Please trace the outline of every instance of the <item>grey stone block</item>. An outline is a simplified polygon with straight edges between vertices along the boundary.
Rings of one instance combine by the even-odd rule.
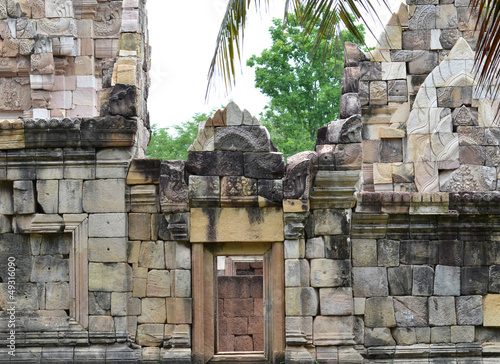
[[[488,288],[489,293],[500,293],[500,265],[494,265],[489,267],[489,290]]]
[[[14,212],[18,214],[32,214],[36,212],[35,205],[35,193],[33,183],[32,181],[13,181],[13,202]]]
[[[303,288],[295,287],[285,288],[285,310],[287,316],[316,316],[318,312],[319,304],[319,299],[317,290],[311,287],[301,287]]]
[[[434,287],[434,294],[441,296],[460,296],[460,267],[449,266],[437,265],[435,270]]]
[[[456,325],[455,302],[454,297],[446,296],[441,297],[429,297],[429,303],[428,301],[429,311],[429,325],[433,326],[437,326]]]
[[[390,292],[390,295],[394,296],[411,295],[412,291],[412,270],[411,266],[406,265],[402,265],[398,267],[392,267],[387,269],[388,275],[388,280]]]
[[[346,235],[337,235],[333,236],[324,236],[325,246],[325,257],[331,259],[350,259],[351,255],[351,247],[350,238]]]
[[[417,343],[417,337],[415,328],[403,327],[397,327],[392,332],[393,336],[396,341],[397,345],[413,345]]]
[[[324,258],[325,256],[325,246],[324,241],[322,237],[317,237],[309,239],[306,240],[305,251],[305,257],[309,259],[318,258]]]
[[[417,75],[422,74],[427,74],[431,72],[439,63],[439,58],[437,52],[428,51],[424,51],[414,51],[412,60],[408,63],[408,67],[409,73]]]
[[[475,341],[475,330],[474,326],[452,326],[451,329],[451,342],[456,343],[470,343]]]
[[[416,331],[417,341],[419,343],[430,343],[431,337],[431,331],[429,327],[418,327],[414,330]]]
[[[275,179],[282,178],[285,172],[284,154],[280,153],[261,153],[247,152],[243,154],[244,162],[244,176],[252,178]]]
[[[61,256],[57,255],[42,255],[33,257],[33,268],[31,274],[31,282],[65,281],[69,281],[69,259],[65,259]]]
[[[390,329],[386,328],[365,328],[365,337],[364,341],[366,347],[379,346],[394,346],[396,343],[392,337]]]
[[[371,297],[366,300],[365,315],[364,319],[366,327],[396,327],[396,322],[393,301],[392,297]]]
[[[457,325],[482,325],[483,321],[483,301],[482,296],[478,295],[473,296],[464,296],[456,297],[456,305]]]
[[[89,237],[100,237],[104,238],[109,237],[128,237],[128,231],[127,227],[128,219],[126,213],[105,213],[101,214],[89,214]]]
[[[83,185],[83,211],[90,213],[114,213],[126,212],[125,199],[125,180],[115,179],[104,179],[102,180],[95,180],[85,181]]]
[[[376,239],[352,239],[351,243],[352,245],[352,262],[353,266],[377,266],[377,243]]]
[[[386,267],[399,266],[400,248],[400,244],[398,240],[379,239],[377,243],[378,245],[377,253],[378,265]]]
[[[461,280],[461,295],[473,295],[480,294],[485,295],[488,291],[488,286],[489,276],[488,267],[462,267],[461,270],[462,277]]]
[[[397,325],[403,327],[423,327],[428,325],[428,301],[426,297],[402,296],[404,297],[394,297],[394,308]]]
[[[83,180],[59,180],[59,204],[58,209],[60,214],[75,213],[81,213],[83,210],[82,204],[83,202]]]
[[[414,10],[413,14],[409,19],[408,26],[410,30],[415,30],[434,29],[436,26],[436,7],[432,5],[417,5]]]
[[[350,262],[343,260],[319,259],[313,259],[311,262],[311,287],[347,287],[351,285],[350,272]]]
[[[321,315],[353,315],[353,304],[352,287],[340,287],[338,288],[322,288],[319,290],[320,304],[320,311]]]
[[[450,326],[442,326],[438,327],[431,327],[431,343],[433,344],[448,343],[451,341],[451,333]]]
[[[388,283],[386,269],[381,267],[352,267],[353,279],[353,290],[355,298],[356,297],[387,296],[389,292],[388,289]]]
[[[438,244],[436,241],[422,240],[402,240],[400,247],[400,253],[401,263],[406,264],[437,264],[438,260]]]
[[[310,272],[309,261],[305,259],[285,259],[285,287],[293,287],[308,286],[310,282]]]
[[[42,208],[44,213],[51,214],[58,213],[58,180],[39,180],[36,182],[37,196],[37,201]]]

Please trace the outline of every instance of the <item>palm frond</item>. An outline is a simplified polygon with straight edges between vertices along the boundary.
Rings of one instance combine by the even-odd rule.
[[[489,91],[485,93],[496,99],[500,92],[499,74],[500,70],[500,1],[496,0],[472,0],[470,5],[471,13],[471,18],[476,12],[478,19],[475,25],[475,30],[479,31],[474,68],[478,82],[479,89]],[[499,114],[495,115],[498,119]]]
[[[351,32],[361,43],[365,42],[363,36],[356,27],[356,23],[362,22],[372,34],[368,23],[370,19],[362,13],[368,14],[382,25],[379,15],[380,8],[375,8],[382,3],[386,8],[390,9],[387,0],[285,0],[284,25],[287,21],[289,12],[293,11],[299,24],[305,27],[304,37],[310,36],[314,28],[320,25],[314,44],[313,53],[320,44],[323,39],[335,41],[323,43],[330,49],[323,49],[323,53],[328,56],[332,49],[338,48],[338,40],[341,36],[341,31],[343,27]],[[209,92],[217,77],[223,79],[226,94],[235,82],[235,57],[241,64],[241,57],[240,48],[243,42],[248,8],[254,3],[259,11],[261,7],[261,0],[229,0],[226,10],[216,41],[215,51],[208,72],[208,81],[205,98],[208,99]],[[262,0],[267,7],[270,0]],[[495,1],[493,0],[475,0],[479,1]]]

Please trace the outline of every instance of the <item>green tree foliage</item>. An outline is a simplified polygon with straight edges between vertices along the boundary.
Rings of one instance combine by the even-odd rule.
[[[273,45],[262,52],[260,56],[253,55],[247,62],[248,66],[255,67],[255,86],[271,99],[261,115],[262,122],[269,130],[273,141],[281,152],[289,156],[301,151],[314,149],[317,129],[338,118],[341,90],[341,73],[344,62],[337,60],[332,54],[319,51],[323,49],[333,49],[325,43],[333,40],[324,38],[319,45],[318,51],[312,52],[318,27],[314,28],[312,32],[312,37],[304,37],[304,28],[298,25],[294,15],[290,14],[287,25],[284,29],[282,20],[274,19],[273,24],[269,29]],[[355,38],[349,33],[343,31],[343,40],[355,42]],[[364,29],[363,25],[358,25],[358,30],[364,35]],[[342,52],[340,45],[336,51]]]
[[[191,119],[184,122],[179,125],[165,128],[159,128],[157,124],[153,124],[151,128],[152,133],[150,142],[147,149],[146,155],[148,158],[152,158],[166,160],[183,160],[187,159],[188,149],[193,142],[197,135],[199,123],[208,119],[209,114],[205,113],[196,113]]]

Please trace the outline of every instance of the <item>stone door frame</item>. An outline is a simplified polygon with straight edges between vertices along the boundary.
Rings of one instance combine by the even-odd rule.
[[[267,363],[277,363],[284,361],[285,339],[284,272],[284,246],[282,241],[272,243],[192,243],[193,304],[193,342],[192,347],[195,363],[229,363],[249,361]],[[264,262],[264,355],[247,354],[221,355],[216,355],[216,299],[215,258],[219,255],[262,255]]]

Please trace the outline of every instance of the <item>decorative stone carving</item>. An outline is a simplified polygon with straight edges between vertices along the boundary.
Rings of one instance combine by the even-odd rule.
[[[100,4],[97,12],[95,17],[97,21],[94,21],[94,33],[96,38],[110,38],[118,36],[121,26],[122,8],[122,4],[119,2],[112,2],[108,3]]]
[[[317,153],[313,152],[301,152],[289,158],[287,163],[285,176],[283,181],[284,185],[284,199],[309,199],[310,190],[318,167],[318,160]]]
[[[285,170],[284,155],[281,153],[260,153],[248,152],[243,154],[244,162],[244,168],[245,176],[252,178],[274,179],[283,177]]]
[[[440,176],[440,191],[455,191],[459,192],[466,191],[490,191],[496,189],[496,169],[493,167],[474,165],[461,165],[457,170],[450,172],[442,172]]]
[[[21,5],[15,0],[6,0],[7,6],[7,12],[9,17],[14,18],[19,18],[24,15],[23,14],[21,7]]]
[[[190,213],[177,213],[175,214],[166,215],[166,220],[168,224],[167,229],[170,233],[172,237],[172,240],[177,241],[189,241],[190,231]]]
[[[134,143],[137,130],[137,120],[129,119],[125,119],[118,116],[113,117],[86,118],[82,120],[81,127],[81,142],[82,146],[116,147],[125,146],[132,146]]]
[[[43,75],[50,74],[54,74],[54,59],[52,53],[39,53],[31,55],[31,72],[36,73]]]
[[[164,161],[161,166],[160,189],[160,201],[162,212],[179,212],[186,211],[188,206],[188,187],[184,178],[184,161]]]
[[[362,124],[360,115],[354,115],[344,120],[339,120],[331,122],[328,125],[327,139],[329,143],[335,144],[340,143],[361,143],[362,140],[361,135]]]
[[[10,111],[19,110],[27,110],[31,107],[31,103],[29,79],[25,78],[15,77],[17,78],[5,79],[0,79],[0,110]]]
[[[190,205],[194,207],[216,207],[220,205],[220,178],[217,176],[200,176],[190,175],[189,178],[189,195]]]
[[[266,127],[254,126],[246,126],[232,127],[228,126],[228,127],[215,129],[215,150],[240,151],[271,152],[270,137]]]
[[[284,232],[286,240],[296,240],[300,238],[304,237],[304,230],[306,221],[309,216],[310,212],[305,212],[301,213],[284,213]]]
[[[58,36],[66,36],[77,37],[77,27],[74,19],[70,18],[44,18],[37,21],[37,28],[38,32],[42,34],[46,34],[53,37]],[[111,3],[114,4],[114,2]]]
[[[256,205],[258,201],[257,198],[257,180],[240,176],[227,176],[221,178],[221,207],[234,205],[249,206]]]
[[[64,17],[69,18],[74,17],[73,6],[73,2],[70,0],[45,0],[45,13],[46,17],[51,18],[59,18]]]
[[[459,108],[454,110],[452,114],[453,125],[458,126],[477,126],[478,124],[477,116],[474,115],[469,108],[464,105],[463,105]]]
[[[262,179],[258,181],[258,186],[259,206],[268,206],[281,205],[283,198],[283,184],[281,179],[274,180]]]
[[[382,72],[381,63],[377,62],[360,62],[360,80],[365,81],[372,81],[381,80],[382,78]]]
[[[215,176],[240,175],[240,176],[244,174],[243,163],[243,153],[239,152],[217,151],[213,152],[189,152],[185,167],[187,172],[196,175]]]
[[[435,29],[436,25],[436,7],[432,5],[418,5],[415,9],[414,13],[409,19],[409,29],[412,30]]]
[[[109,101],[109,113],[112,115],[119,115],[127,117],[137,116],[137,90],[135,86],[129,85],[117,84],[112,90],[110,94]]]
[[[80,119],[73,119],[65,118],[63,119],[52,119],[48,120],[44,119],[25,119],[25,142],[27,147],[32,148],[50,148],[75,147],[80,145]]]
[[[342,95],[339,113],[339,118],[343,119],[347,118],[355,114],[361,114],[361,106],[358,94],[356,93],[347,93]]]
[[[207,123],[200,123],[200,128],[199,126],[198,134],[192,145],[189,149],[189,151],[214,151],[214,127],[210,127],[205,124]]]
[[[313,190],[311,194],[311,203],[313,209],[328,208],[339,208],[346,209],[354,207],[356,199],[353,197],[359,186],[360,180],[360,171],[327,171],[319,170],[315,179]]]

